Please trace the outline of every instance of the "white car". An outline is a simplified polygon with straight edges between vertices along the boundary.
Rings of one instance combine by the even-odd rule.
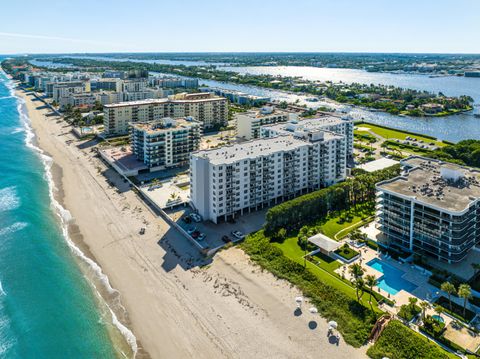
[[[201,222],[202,221],[202,217],[199,215],[195,213],[191,213],[190,216],[193,221],[197,223]]]
[[[206,234],[204,233],[200,233],[200,234],[196,239],[196,240],[201,241],[202,241],[206,238]]]
[[[241,232],[237,230],[231,232],[232,236],[233,236],[238,239],[240,240],[245,238],[245,235]]]

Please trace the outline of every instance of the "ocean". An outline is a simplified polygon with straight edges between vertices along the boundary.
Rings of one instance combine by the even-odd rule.
[[[81,253],[68,239],[65,224],[68,214],[52,197],[53,185],[49,168],[52,161],[37,148],[22,101],[14,96],[11,82],[0,70],[0,308],[0,358],[16,359],[43,358],[115,358],[127,356],[114,344],[115,331],[119,331],[114,324],[115,318],[97,293],[94,286],[80,269]]]

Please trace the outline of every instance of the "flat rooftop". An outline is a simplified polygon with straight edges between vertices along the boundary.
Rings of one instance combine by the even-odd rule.
[[[379,170],[384,169],[399,163],[399,161],[382,157],[382,158],[369,162],[362,164],[356,167],[362,169],[368,172],[373,172]]]
[[[133,123],[131,124],[134,129],[146,132],[150,134],[156,133],[167,132],[177,129],[179,130],[194,126],[194,125],[201,126],[200,122],[196,121],[192,119],[184,118],[177,118],[173,119],[169,118],[163,118],[165,119],[153,120],[155,121],[139,122]]]
[[[335,116],[323,116],[325,117],[312,118],[314,119],[295,120],[289,121],[285,123],[279,123],[265,126],[265,127],[276,131],[280,133],[288,133],[296,131],[312,131],[320,129],[326,127],[345,123],[347,121]]]
[[[172,99],[166,98],[154,99],[150,99],[135,101],[122,102],[113,104],[104,105],[104,108],[116,108],[133,106],[148,105],[157,105],[169,103],[202,103],[209,102],[213,101],[226,100],[225,98],[217,96],[201,99]]]
[[[451,212],[461,212],[468,208],[471,204],[480,197],[480,171],[475,169],[441,161],[417,156],[414,156],[400,162],[409,169],[401,175],[393,179],[381,182],[377,184],[377,189],[409,197],[414,198],[419,202],[443,210]]]
[[[249,117],[252,118],[263,118],[271,116],[280,116],[282,115],[287,116],[291,113],[287,112],[276,109],[269,113],[263,113],[260,111],[250,110],[243,113],[239,113],[240,115],[244,115]]]
[[[307,145],[307,142],[296,138],[292,136],[283,136],[279,137],[260,139],[255,140],[214,149],[201,151],[192,154],[192,156],[206,158],[214,165],[234,163],[243,159],[255,158],[260,156],[269,155],[273,153],[297,149]]]

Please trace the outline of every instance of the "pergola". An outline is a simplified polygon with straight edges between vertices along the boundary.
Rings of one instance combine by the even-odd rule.
[[[320,233],[308,238],[309,242],[317,246],[320,250],[323,253],[330,256],[332,252],[339,248],[342,244]]]

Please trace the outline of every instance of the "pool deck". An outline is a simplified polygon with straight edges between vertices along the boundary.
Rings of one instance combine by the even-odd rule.
[[[429,275],[422,272],[408,263],[401,263],[378,252],[368,247],[364,246],[359,251],[361,255],[354,263],[362,264],[361,265],[365,272],[364,276],[369,275],[374,275],[377,279],[383,276],[383,273],[367,265],[367,263],[376,258],[392,267],[396,268],[399,272],[403,272],[401,278],[408,281],[417,286],[411,293],[401,289],[397,294],[391,294],[374,286],[374,290],[390,299],[395,301],[395,307],[399,307],[404,304],[408,304],[409,297],[414,296],[422,300],[429,300],[436,296],[439,291],[439,289],[428,283]],[[344,273],[347,279],[352,280],[351,276],[348,272],[348,265]],[[341,275],[343,271],[343,266],[336,270],[337,273]]]

